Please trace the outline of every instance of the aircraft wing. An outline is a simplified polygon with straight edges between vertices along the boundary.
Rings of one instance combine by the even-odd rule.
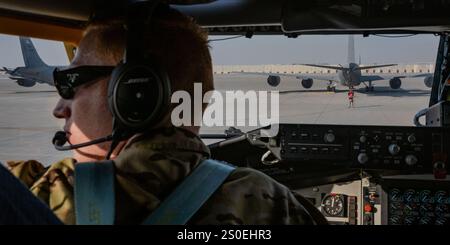
[[[362,75],[361,77],[361,81],[364,82],[372,81],[385,80],[389,80],[395,78],[413,78],[422,77],[433,76],[433,73],[423,73],[421,74],[389,74],[369,75]]]
[[[348,68],[346,68],[339,66],[322,65],[312,64],[298,64],[300,65],[312,67],[323,68],[327,69],[340,70],[348,70]]]
[[[275,73],[255,72],[231,72],[230,74],[252,75],[272,76],[289,77],[290,77],[298,79],[311,79],[315,80],[332,81],[339,81],[337,74],[313,74],[297,73],[293,74],[283,73]]]
[[[1,69],[0,67],[0,71],[2,71],[6,73],[7,74],[9,74],[13,72],[13,69],[8,68],[4,67],[3,67]]]
[[[420,74],[407,76],[412,78],[423,77],[434,76],[434,73],[424,73]]]
[[[295,77],[295,74],[288,74],[280,73],[282,74],[277,73],[273,73],[259,72],[231,72],[228,74],[232,74],[249,75],[253,75],[270,76],[282,76],[291,77]]]
[[[349,68],[347,68],[339,66],[320,65],[313,64],[300,64],[300,65],[313,67],[330,69],[337,70],[349,70]],[[381,65],[364,66],[358,67],[357,66],[356,70],[361,70],[377,68],[386,67],[395,66],[398,64],[383,64]]]
[[[299,79],[309,79],[327,81],[333,81],[338,82],[339,80],[337,74],[296,74],[296,78]]]
[[[366,66],[362,66],[357,68],[357,70],[363,70],[377,68],[386,67],[395,66],[398,64],[381,64],[383,65],[378,65]]]

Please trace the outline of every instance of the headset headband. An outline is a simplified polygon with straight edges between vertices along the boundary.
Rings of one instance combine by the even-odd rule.
[[[123,63],[126,63],[132,61],[137,61],[145,59],[145,57],[143,57],[141,48],[144,47],[144,31],[151,23],[152,18],[155,10],[159,4],[160,0],[155,0],[150,2],[137,2],[132,4],[129,8],[127,14],[126,20],[127,36],[127,40]]]

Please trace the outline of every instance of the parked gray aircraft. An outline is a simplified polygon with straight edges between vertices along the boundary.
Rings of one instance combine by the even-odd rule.
[[[389,80],[390,87],[393,89],[399,89],[401,86],[401,78],[412,77],[424,77],[424,82],[427,87],[431,87],[433,73],[413,74],[388,74],[374,73],[370,75],[363,75],[361,71],[366,70],[384,67],[395,66],[398,64],[386,64],[367,66],[361,66],[355,62],[354,36],[349,35],[348,48],[348,66],[338,66],[311,64],[301,64],[301,65],[328,69],[327,74],[306,74],[302,73],[294,74],[269,73],[259,72],[233,72],[231,73],[260,75],[268,75],[267,83],[274,87],[279,85],[281,81],[280,76],[290,77],[294,77],[301,80],[302,86],[307,89],[311,88],[314,80],[328,81],[327,91],[335,90],[336,81],[337,82],[344,86],[351,88],[357,87],[364,83],[367,91],[373,91],[374,89],[371,82],[382,80]],[[330,72],[330,70],[337,71],[335,72]]]
[[[53,86],[53,72],[56,67],[62,68],[64,66],[50,66],[43,62],[36,50],[30,38],[24,37],[19,37],[23,58],[25,65],[24,67],[19,67],[11,69],[3,67],[3,71],[8,74],[10,79],[15,80],[21,86],[27,87],[31,87],[38,83],[44,83]]]

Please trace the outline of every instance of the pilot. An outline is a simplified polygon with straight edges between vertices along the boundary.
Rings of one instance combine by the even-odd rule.
[[[176,127],[170,122],[170,108],[166,115],[151,127],[120,142],[110,154],[116,169],[116,207],[115,224],[140,224],[203,160],[210,158],[210,151],[198,136],[199,128],[194,126]],[[312,205],[286,187],[260,172],[249,168],[236,168],[193,217],[189,220],[187,224],[325,224],[325,220]],[[160,5],[154,14],[151,26],[143,30],[145,43],[145,47],[141,52],[147,53],[166,69],[171,82],[172,91],[184,90],[193,96],[193,82],[202,82],[204,93],[213,89],[212,65],[206,33],[190,18],[167,6]],[[11,161],[7,163],[11,172],[23,182],[35,196],[45,203],[64,224],[76,224],[74,209],[74,165],[103,160],[111,145],[109,141],[73,150],[73,158],[64,159],[46,168],[38,161]],[[111,74],[102,74],[76,87],[71,96],[64,95],[58,102],[53,112],[55,117],[65,121],[64,130],[69,142],[74,145],[103,137],[112,131],[113,117],[108,107],[107,88]],[[85,66],[84,73],[95,74],[101,66],[115,66],[122,60],[126,43],[126,31],[121,20],[92,22],[86,29],[75,56],[68,69]]]

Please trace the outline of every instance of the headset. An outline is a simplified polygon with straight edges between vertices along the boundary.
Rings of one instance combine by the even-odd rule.
[[[112,141],[108,154],[105,159],[109,159],[111,154],[119,142],[128,138],[137,133],[143,132],[156,124],[167,111],[171,93],[170,80],[166,71],[154,56],[146,54],[141,51],[145,48],[144,41],[144,33],[147,27],[152,29],[151,22],[154,11],[158,8],[168,8],[168,5],[160,4],[159,1],[154,1],[136,2],[131,5],[127,13],[126,24],[127,42],[123,60],[116,66],[111,75],[108,85],[108,101],[109,109],[113,117],[113,130],[111,135],[80,144],[64,146],[67,141],[66,133],[61,131],[57,132],[52,141],[56,149],[62,151],[75,149],[108,141]]]

